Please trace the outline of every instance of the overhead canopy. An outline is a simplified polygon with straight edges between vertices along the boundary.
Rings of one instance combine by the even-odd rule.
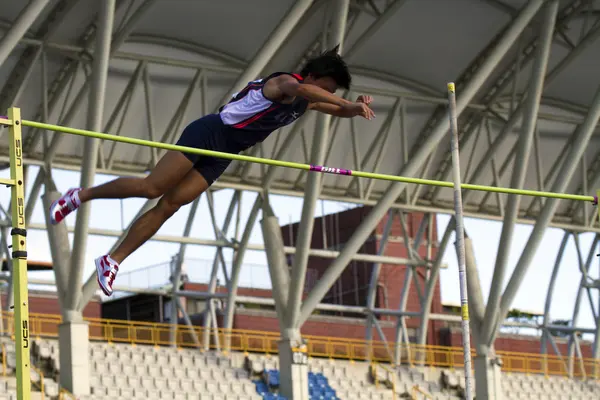
[[[373,94],[376,120],[334,120],[335,133],[330,135],[326,165],[395,175],[411,157],[432,124],[432,116],[444,118],[446,82],[457,81],[457,97],[501,33],[527,3],[523,0],[437,1],[352,1],[344,51],[355,78],[351,98],[361,93]],[[219,1],[172,1],[118,2],[104,120],[107,132],[173,143],[186,123],[218,108],[225,95],[294,4],[294,0],[258,0],[250,1],[223,0]],[[0,105],[4,109],[12,105],[21,107],[24,118],[85,128],[88,97],[85,91],[77,97],[91,69],[97,8],[95,0],[54,0],[46,7],[0,68]],[[548,190],[555,176],[560,173],[561,151],[585,116],[600,82],[600,50],[598,14],[586,1],[561,1],[548,67],[551,78],[543,91],[536,138],[531,155],[524,188]],[[540,11],[486,81],[460,119],[462,167],[465,182],[509,187],[513,161],[506,161],[521,131],[521,120],[483,165],[479,163],[528,88],[542,15]],[[318,54],[327,1],[315,1],[265,68],[262,74],[277,70],[297,70],[308,55]],[[55,168],[79,169],[83,154],[83,138],[68,135],[57,143],[55,157],[44,148],[43,132],[25,129],[25,154],[30,162],[39,164],[51,157]],[[106,142],[102,146],[99,172],[118,174],[147,171],[155,160],[150,149]],[[321,197],[373,204],[387,188],[388,182],[352,184],[354,177],[326,176]],[[446,212],[452,209],[452,190],[409,186],[397,203],[406,208]],[[582,165],[568,184],[568,193],[594,194],[599,179],[600,149],[597,132],[588,145]],[[263,173],[260,165],[242,166],[234,162],[215,188],[234,187],[260,190]],[[593,214],[590,204],[581,207],[563,200],[552,223],[584,230]],[[315,130],[315,115],[308,116],[284,159],[307,163]],[[420,173],[426,178],[449,180],[449,140],[441,141]],[[467,214],[500,219],[498,196],[475,193],[468,198],[465,207]],[[275,192],[302,195],[307,173],[279,168],[273,187]],[[273,157],[293,127],[274,134],[250,152],[260,157]],[[0,29],[7,32],[27,2],[6,3],[0,11]],[[520,216],[533,221],[541,208],[529,197],[520,202]],[[42,108],[42,57],[45,61],[49,107],[47,119]],[[6,158],[8,145],[2,143],[0,151]],[[48,145],[59,136],[48,134]],[[476,182],[470,179],[476,171],[481,172]],[[46,52],[37,52],[44,41]],[[515,85],[512,79],[514,71],[518,72]],[[568,158],[565,163],[582,163]]]

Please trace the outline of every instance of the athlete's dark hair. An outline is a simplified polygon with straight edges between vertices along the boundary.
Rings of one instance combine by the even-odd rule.
[[[345,89],[349,89],[352,79],[345,62],[338,53],[339,45],[334,48],[325,52],[318,56],[309,60],[301,71],[301,74],[304,78],[310,75],[316,79],[327,77],[334,79],[337,85]]]

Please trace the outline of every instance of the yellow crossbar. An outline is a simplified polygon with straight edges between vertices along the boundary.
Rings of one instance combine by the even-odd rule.
[[[0,185],[13,186],[15,183],[16,182],[12,179],[0,178]]]
[[[33,121],[23,120],[22,125],[40,129],[100,139],[137,145],[185,152],[234,160],[319,172],[353,176],[364,178],[443,187],[454,188],[454,182],[416,178],[349,170],[339,168],[320,166],[242,155],[207,150],[162,143],[141,139],[120,136],[44,123]],[[594,202],[595,196],[579,195],[541,191],[509,188],[463,183],[461,189],[539,197],[554,198],[568,200]]]

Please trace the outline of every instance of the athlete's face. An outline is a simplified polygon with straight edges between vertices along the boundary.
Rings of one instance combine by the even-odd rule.
[[[337,84],[333,78],[329,77],[323,77],[316,79],[309,75],[305,80],[306,83],[312,84],[317,86],[331,93],[335,93],[336,92],[338,88]]]

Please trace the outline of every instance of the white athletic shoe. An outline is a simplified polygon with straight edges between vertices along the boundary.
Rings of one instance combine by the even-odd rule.
[[[97,280],[100,287],[103,292],[107,296],[111,296],[113,292],[112,287],[115,279],[118,272],[119,267],[118,263],[111,259],[109,255],[105,255],[96,259],[95,263],[97,271]]]
[[[77,209],[81,205],[78,194],[81,188],[71,188],[62,196],[51,205],[50,210],[50,220],[52,225],[55,225],[63,221],[66,216]]]

